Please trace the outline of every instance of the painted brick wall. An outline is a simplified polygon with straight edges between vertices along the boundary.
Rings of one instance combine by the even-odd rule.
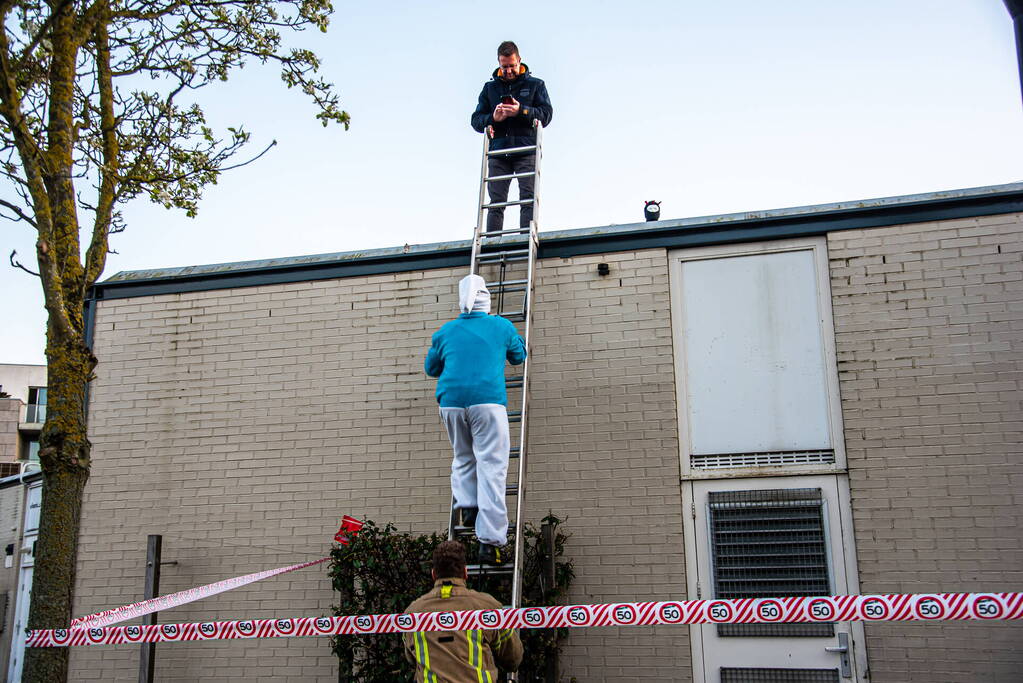
[[[165,562],[161,588],[166,593],[256,570],[321,557],[342,513],[358,514],[420,533],[446,527],[450,454],[433,399],[434,384],[420,370],[431,332],[455,313],[458,269],[101,302],[97,315],[96,352],[101,361],[91,397],[90,430],[96,458],[85,501],[76,611],[83,614],[138,599],[142,595],[146,533],[163,533]],[[536,316],[530,517],[537,520],[550,508],[565,519],[577,575],[571,602],[644,599],[685,592],[666,254],[662,250],[542,262]],[[162,646],[157,649],[157,680],[285,681],[336,680],[336,668],[326,638]],[[581,680],[687,680],[690,675],[688,637],[683,628],[603,630],[571,635],[562,671]],[[188,605],[163,615],[163,621],[326,614],[334,597],[324,571],[311,568]],[[72,653],[73,678],[82,681],[134,680],[138,654],[134,647],[78,649]],[[597,260],[611,264],[611,275],[601,279],[595,272]]]
[[[861,586],[863,592],[989,591],[1020,590],[1023,585],[1023,391],[1023,231],[1018,214],[835,233],[829,236],[835,327]],[[872,681],[1018,681],[1023,667],[1023,630],[1014,623],[967,623],[866,625]]]

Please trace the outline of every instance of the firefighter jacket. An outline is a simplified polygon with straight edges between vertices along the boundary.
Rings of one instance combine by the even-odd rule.
[[[507,671],[515,671],[522,661],[523,649],[517,631],[513,629],[495,630],[477,629],[466,631],[403,633],[404,652],[408,660],[416,665],[416,683],[496,683],[499,675],[495,663]],[[411,604],[404,613],[441,612],[467,610],[502,609],[500,603],[490,595],[468,589],[464,579],[456,578],[437,579],[434,588]]]

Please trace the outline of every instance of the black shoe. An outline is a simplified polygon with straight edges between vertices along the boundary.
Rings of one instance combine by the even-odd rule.
[[[465,527],[474,528],[478,512],[478,508],[474,507],[469,507],[467,508],[460,508],[460,514],[461,526]]]
[[[484,543],[480,543],[478,560],[481,565],[491,565],[495,566],[502,565],[504,561],[499,547]]]

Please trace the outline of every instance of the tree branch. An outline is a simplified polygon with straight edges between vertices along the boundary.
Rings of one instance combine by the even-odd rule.
[[[76,339],[76,330],[82,313],[74,303],[74,294],[81,281],[79,225],[74,204],[74,181],[70,173],[74,164],[74,140],[75,136],[73,110],[75,90],[75,77],[79,46],[73,39],[75,16],[73,5],[64,5],[60,12],[54,7],[56,18],[51,32],[52,52],[49,67],[49,83],[47,127],[46,173],[45,177],[49,216],[46,231],[40,221],[39,239],[36,246],[48,319],[48,335],[57,335],[47,340],[52,344]]]
[[[8,208],[15,212],[17,218],[13,219],[7,218],[15,222],[19,220],[23,220],[34,227],[37,227],[35,222],[32,218],[25,214],[21,208],[14,204],[4,200],[0,200],[0,205]]]
[[[39,273],[32,271],[23,265],[19,262],[15,260],[16,250],[12,250],[9,259],[11,266],[22,270],[32,275],[37,277],[41,277]]]
[[[218,173],[239,168],[252,163],[264,156],[272,148],[278,144],[275,138],[265,149],[256,156],[244,162],[234,165],[217,169]]]
[[[40,28],[36,35],[26,46],[15,60],[16,68],[23,64],[25,59],[30,59],[34,50],[52,27],[58,15],[72,0],[62,0],[62,3],[52,10],[50,15]]]
[[[108,27],[105,21],[99,21],[95,29],[97,75],[99,94],[103,161],[99,170],[100,176],[99,193],[90,245],[86,253],[83,292],[97,280],[103,271],[109,247],[110,226],[116,196],[120,152],[116,132],[117,123],[114,108],[114,93]]]

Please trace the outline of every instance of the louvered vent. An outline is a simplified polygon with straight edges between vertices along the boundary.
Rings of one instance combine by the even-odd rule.
[[[802,488],[713,492],[709,493],[709,513],[715,597],[722,599],[830,595],[827,541],[824,524],[822,492],[819,488]],[[718,624],[719,636],[760,637],[830,637],[835,632],[831,623],[801,624]]]
[[[797,465],[826,464],[835,464],[835,454],[833,450],[807,450],[805,451],[761,452],[749,453],[691,455],[690,460],[692,467],[706,470],[757,467],[777,467]]]
[[[839,683],[839,673],[837,669],[796,669],[774,668],[723,668],[721,670],[721,683]]]

